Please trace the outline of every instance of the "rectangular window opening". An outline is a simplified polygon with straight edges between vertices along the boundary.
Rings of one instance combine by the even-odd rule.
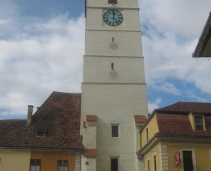
[[[45,137],[45,132],[37,132],[36,136],[39,137]]]
[[[183,163],[184,171],[187,171],[185,170],[189,171],[193,171],[193,164],[192,151],[182,151],[183,159]]]
[[[203,121],[201,116],[194,116],[195,125],[195,129],[198,130],[203,130]]]
[[[117,4],[117,0],[108,0],[108,4]]]
[[[146,128],[146,142],[150,141],[149,140],[148,129],[148,128]]]
[[[114,63],[111,63],[111,70],[114,70]]]
[[[40,171],[41,160],[35,159],[31,159],[30,162],[30,171]]]
[[[68,171],[68,160],[58,160],[58,171]]]
[[[156,155],[153,156],[154,162],[154,171],[157,171],[157,166]]]
[[[148,160],[147,163],[147,167],[148,171],[150,171],[150,160]]]
[[[112,137],[119,137],[118,130],[118,125],[112,125]]]
[[[111,158],[111,171],[118,171],[118,158]]]

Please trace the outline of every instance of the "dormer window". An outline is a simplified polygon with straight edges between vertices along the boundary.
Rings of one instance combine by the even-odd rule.
[[[203,130],[203,121],[201,116],[194,116],[195,128],[197,130]]]
[[[117,4],[117,0],[108,0],[108,4]]]
[[[36,136],[39,137],[45,137],[45,132],[37,132]]]
[[[206,129],[205,116],[202,114],[195,114],[189,113],[189,117],[188,115],[192,129],[196,131],[198,130],[202,130],[206,131]]]

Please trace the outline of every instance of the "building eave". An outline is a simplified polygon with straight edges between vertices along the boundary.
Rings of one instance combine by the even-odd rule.
[[[206,47],[208,48],[207,45],[209,41],[210,43],[211,39],[211,13],[210,11],[209,16],[206,23],[202,33],[200,37],[194,52],[192,55],[193,58],[204,57],[211,57],[211,54],[207,55],[204,55],[203,52],[204,52]]]
[[[24,150],[28,151],[26,150],[33,151],[61,151],[59,152],[65,151],[78,152],[82,152],[82,149],[76,148],[44,148],[46,147],[42,148],[28,147],[0,147],[0,150]]]
[[[181,136],[169,135],[160,135],[156,134],[146,145],[137,152],[138,157],[141,158],[141,156],[145,156],[143,155],[148,152],[156,143],[160,141],[163,142],[175,142],[179,143],[177,142],[184,143],[201,143],[206,144],[204,143],[210,144],[211,142],[211,136],[206,137],[204,136],[187,136],[179,135]]]

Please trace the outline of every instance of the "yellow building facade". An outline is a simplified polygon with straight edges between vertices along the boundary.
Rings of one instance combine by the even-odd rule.
[[[142,128],[140,132],[141,141],[140,150],[138,153],[138,157],[142,162],[145,171],[210,171],[211,165],[211,103],[178,102],[172,105],[159,109],[155,110],[149,119]]]

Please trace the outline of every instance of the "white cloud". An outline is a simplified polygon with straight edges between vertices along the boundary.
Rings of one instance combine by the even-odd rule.
[[[3,115],[10,115],[14,114],[19,115],[26,115],[26,111],[27,105],[31,104],[35,106],[40,106],[52,91],[73,92],[80,92],[80,86],[82,79],[82,62],[84,51],[84,36],[85,24],[83,15],[77,19],[69,19],[68,15],[64,14],[43,22],[29,23],[23,25],[23,29],[18,36],[11,37],[8,39],[0,40],[0,80],[1,84],[0,91],[0,108],[5,111],[0,113]]]
[[[143,34],[142,38],[146,69],[146,81],[149,87],[154,87],[161,86],[158,90],[160,91],[164,91],[168,90],[175,95],[179,95],[181,92],[181,86],[176,88],[172,85],[166,84],[166,79],[175,79],[190,83],[194,85],[202,92],[211,94],[211,86],[210,88],[211,77],[210,72],[211,62],[206,61],[203,66],[199,65],[192,57],[192,54],[208,17],[210,10],[211,2],[210,0],[206,0],[202,2],[197,0],[189,0],[185,1],[181,0],[176,1],[172,0],[166,0],[162,1],[158,0],[140,0],[140,12]],[[161,82],[163,82],[162,87]]]

